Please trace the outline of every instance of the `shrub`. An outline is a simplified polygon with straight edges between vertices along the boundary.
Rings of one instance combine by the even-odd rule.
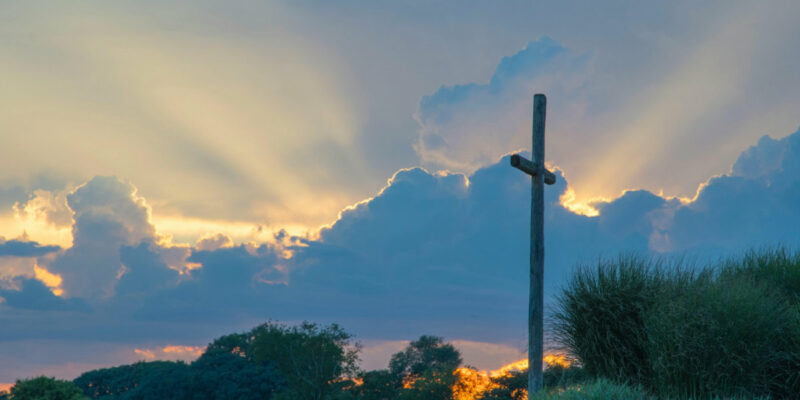
[[[571,365],[567,367],[559,364],[548,365],[543,372],[543,388],[550,389],[558,388],[563,389],[581,384],[589,380],[588,375],[582,366]],[[525,384],[527,385],[527,369],[526,371],[526,380]]]
[[[576,273],[560,297],[560,306],[555,319],[556,336],[579,360],[591,376],[641,385],[660,397],[688,397],[712,398],[718,396],[789,398],[800,391],[800,263],[800,256],[780,250],[752,252],[738,259],[727,259],[714,268],[692,270],[634,257],[621,257],[613,262],[603,261],[594,269],[583,268]]]
[[[645,312],[655,303],[656,294],[663,286],[665,278],[659,271],[659,265],[649,260],[633,256],[621,256],[613,261],[601,261],[596,268],[581,267],[577,270],[558,299],[559,307],[554,316],[554,329],[556,338],[578,358],[589,375],[623,382],[630,380],[641,382],[650,374],[647,350],[647,337],[644,325]]]
[[[738,395],[767,395],[780,389],[782,384],[773,379],[771,366],[784,360],[793,340],[792,336],[798,332],[796,315],[783,299],[764,290],[763,286],[744,280],[717,280],[719,281],[696,285],[680,296],[662,301],[652,310],[647,319],[647,329],[650,339],[651,364],[653,371],[653,387],[660,393],[668,393],[679,396]]]

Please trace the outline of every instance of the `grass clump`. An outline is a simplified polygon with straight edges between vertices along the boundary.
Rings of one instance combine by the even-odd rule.
[[[555,317],[556,334],[592,377],[641,386],[660,398],[765,397],[790,398],[800,390],[800,257],[780,249],[750,253],[724,261],[710,268],[692,269],[634,256],[624,256],[612,261],[601,261],[596,268],[582,268],[576,273],[559,298],[560,308]]]
[[[633,256],[622,256],[617,259],[601,261],[596,268],[585,267],[578,269],[559,298],[560,308],[555,316],[555,326],[556,336],[582,364],[588,374],[621,382],[628,381],[641,382],[651,375],[647,353],[648,341],[644,324],[646,312],[652,307],[657,298],[656,294],[664,285],[666,278],[657,266],[644,259]]]
[[[641,388],[613,382],[608,380],[600,379],[577,386],[573,386],[565,389],[561,389],[550,391],[544,390],[534,395],[533,399],[538,400],[643,400],[650,400],[654,398]]]

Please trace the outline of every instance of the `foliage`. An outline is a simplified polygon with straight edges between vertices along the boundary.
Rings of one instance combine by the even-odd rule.
[[[18,380],[10,390],[9,398],[12,400],[81,400],[86,398],[78,387],[71,382],[59,380],[50,377],[40,376],[40,377],[23,380]]]
[[[387,370],[377,370],[360,373],[359,378],[362,384],[352,387],[349,391],[350,397],[362,400],[384,400],[393,399],[398,395],[397,378]]]
[[[583,367],[573,364],[566,366],[558,364],[549,364],[543,373],[543,386],[547,389],[565,389],[565,388],[582,384],[590,379],[589,376]],[[527,380],[527,370],[525,370],[525,377]],[[527,386],[527,381],[524,381],[524,385]]]
[[[155,394],[164,398],[181,399],[188,398],[190,391],[189,384],[191,377],[189,366],[182,362],[160,361],[152,362],[138,362],[133,364],[95,370],[87,372],[75,379],[74,383],[89,397],[95,399],[145,399]]]
[[[398,399],[439,400],[445,400],[453,397],[453,386],[456,382],[455,370],[463,363],[460,354],[454,346],[444,342],[443,338],[434,336],[423,335],[417,340],[410,343],[403,352],[396,353],[390,358],[389,370],[396,380],[396,385],[402,385],[404,389],[399,392]]]
[[[270,399],[277,392],[285,388],[284,377],[269,365],[259,365],[254,363],[238,353],[211,350],[211,352],[207,351],[196,361],[191,366],[193,372],[191,385],[192,395],[191,400],[209,400],[224,399],[253,400]]]
[[[492,378],[493,383],[497,386],[483,394],[478,400],[523,400],[527,398],[528,369],[518,371],[512,371],[511,373]]]
[[[528,369],[517,371],[513,371],[508,374],[492,378],[494,388],[484,393],[478,400],[523,400],[527,398],[527,389]],[[566,366],[558,364],[547,364],[546,368],[543,372],[543,386],[546,391],[551,391],[559,389],[565,389],[569,387],[574,387],[589,381],[588,375],[582,367],[574,365]]]
[[[703,397],[725,396],[789,398],[800,390],[800,256],[779,249],[750,253],[738,259],[729,259],[712,268],[691,270],[634,257],[621,257],[613,262],[602,261],[596,269],[581,269],[562,292],[555,325],[558,337],[580,361],[590,376],[640,385],[660,397]]]
[[[659,271],[661,265],[633,256],[621,256],[613,261],[601,261],[595,270],[584,267],[577,270],[559,297],[559,308],[555,315],[555,332],[560,341],[579,359],[590,375],[621,381],[632,380],[640,383],[651,374],[647,352],[648,340],[644,326],[645,313],[655,302],[657,293],[663,286],[666,277]]]
[[[340,387],[333,383],[358,374],[357,366],[359,345],[352,342],[352,336],[335,324],[323,327],[313,323],[305,322],[297,326],[288,326],[271,322],[259,326],[252,330],[249,352],[255,362],[263,365],[268,364],[273,366],[285,376],[287,385],[286,390],[280,394],[278,398],[320,400],[332,398]]]
[[[151,362],[139,362],[134,364],[91,371],[83,374],[74,381],[86,395],[96,399],[118,399],[131,400],[161,398],[195,400],[206,400],[236,398],[244,400],[269,399],[273,393],[282,388],[283,379],[277,372],[268,367],[258,365],[238,355],[222,351],[211,351],[206,353],[190,365],[180,362],[159,361]]]
[[[647,400],[656,399],[646,393],[646,391],[640,388],[616,383],[603,379],[577,386],[570,387],[565,389],[545,390],[535,394],[533,400]]]
[[[206,347],[203,357],[213,354],[224,353],[233,354],[244,358],[248,360],[253,360],[250,351],[252,336],[250,333],[235,333],[233,334],[225,335],[216,339]]]
[[[661,299],[649,314],[646,325],[651,339],[649,351],[656,356],[652,360],[654,374],[652,386],[658,393],[676,396],[741,396],[750,398],[756,396],[791,397],[800,390],[800,321],[796,306],[796,293],[780,289],[791,285],[800,272],[800,264],[781,262],[788,259],[771,252],[760,254],[750,254],[737,264],[730,260],[720,268],[715,279],[700,279]]]
[[[443,338],[434,336],[424,335],[417,340],[410,343],[404,351],[392,355],[389,365],[389,370],[394,375],[406,379],[414,379],[420,377],[428,371],[436,370],[441,371],[453,371],[461,365],[462,361],[460,354],[452,345],[444,342]]]

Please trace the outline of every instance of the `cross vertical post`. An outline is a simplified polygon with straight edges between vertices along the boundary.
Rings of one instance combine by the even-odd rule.
[[[546,169],[544,165],[546,98],[544,94],[535,94],[534,99],[532,129],[532,160],[530,161],[516,154],[511,156],[511,165],[530,175],[532,182],[531,213],[530,259],[530,279],[528,331],[529,335],[528,350],[528,400],[532,399],[535,393],[543,388],[543,287],[544,251],[544,184],[554,184],[556,179],[555,175]]]

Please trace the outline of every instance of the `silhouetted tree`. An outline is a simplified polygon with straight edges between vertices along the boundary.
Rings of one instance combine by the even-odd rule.
[[[208,345],[203,355],[204,356],[217,353],[228,353],[237,355],[252,361],[250,350],[252,339],[252,333],[236,333],[223,336],[214,340],[213,342]]]
[[[252,332],[252,342],[250,348],[253,360],[260,364],[268,364],[273,366],[286,377],[287,389],[277,398],[297,400],[320,400],[329,399],[340,390],[342,385],[336,383],[357,373],[357,366],[359,345],[352,342],[352,336],[335,324],[323,327],[313,323],[305,322],[297,326],[289,326],[270,322],[257,327]]]
[[[86,398],[79,388],[71,382],[54,379],[49,377],[42,376],[35,378],[15,381],[17,382],[10,390],[9,398],[13,400],[81,400]]]
[[[182,362],[160,361],[152,362],[138,362],[133,364],[90,371],[83,374],[73,381],[89,398],[106,400],[115,399],[133,400],[137,399],[168,398],[177,400],[190,399],[192,374],[188,365]]]
[[[447,400],[452,398],[454,385],[456,381],[455,370],[461,365],[462,361],[460,354],[455,347],[447,343],[440,337],[423,335],[416,341],[411,342],[404,351],[395,354],[390,358],[389,369],[395,380],[395,387],[401,387],[405,388],[400,392],[399,399],[432,400]]]
[[[392,373],[387,370],[375,370],[361,373],[359,377],[361,384],[352,387],[349,391],[352,397],[359,400],[394,400],[399,394],[399,389],[396,384],[396,378]]]
[[[498,377],[492,378],[493,383],[498,386],[482,395],[478,400],[524,400],[527,396],[527,383],[528,374],[527,369],[520,371],[513,371],[507,375],[503,375]]]
[[[192,379],[192,400],[222,400],[226,399],[249,400],[259,400],[270,399],[277,392],[285,389],[285,378],[270,365],[259,365],[247,359],[237,352],[226,352],[213,350],[211,352],[207,351],[196,361],[191,366],[193,374]]]

